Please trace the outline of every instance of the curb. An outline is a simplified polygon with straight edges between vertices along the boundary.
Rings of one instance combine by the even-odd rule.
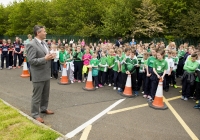
[[[51,128],[46,125],[39,122],[34,119],[20,110],[10,104],[2,99],[0,99],[3,103],[12,108],[16,110],[23,116],[30,120],[35,124],[39,126],[41,126],[45,128],[49,129],[55,132],[60,135],[62,136],[56,139],[57,140],[66,140],[66,137],[64,135],[57,131]]]

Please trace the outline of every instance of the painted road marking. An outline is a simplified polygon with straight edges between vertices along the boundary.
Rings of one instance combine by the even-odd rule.
[[[147,103],[145,104],[139,105],[131,107],[120,109],[118,110],[110,111],[106,114],[113,114],[126,111],[131,110],[138,108],[144,107],[149,105]]]
[[[113,114],[122,112],[135,109],[143,107],[148,106],[148,104],[143,104],[135,106],[134,106],[121,109],[117,110],[110,111],[106,114]],[[175,96],[177,97],[173,97],[165,100],[169,101],[174,100],[180,98],[180,96]]]
[[[75,137],[74,136],[85,128],[89,125],[90,125],[104,115],[109,111],[119,104],[125,100],[125,98],[123,99],[121,99],[116,102],[100,113],[91,119],[75,129],[64,136],[68,139],[69,138]]]
[[[92,127],[92,125],[88,125],[84,130],[82,135],[80,139],[81,140],[87,140],[87,139]]]
[[[180,99],[181,96],[175,96],[177,97],[173,97],[165,100],[169,101],[179,99]]]
[[[163,98],[165,102],[165,103],[174,115],[182,126],[192,139],[193,140],[199,140],[197,137],[191,130],[188,126],[183,120],[180,116],[171,105],[168,101],[167,98],[166,100],[164,96]]]

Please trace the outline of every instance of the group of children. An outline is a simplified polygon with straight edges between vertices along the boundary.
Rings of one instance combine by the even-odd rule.
[[[128,44],[121,45],[117,47],[111,43],[94,45],[84,45],[78,44],[62,45],[50,44],[50,53],[55,53],[56,57],[52,61],[52,71],[51,77],[58,79],[58,72],[63,70],[64,64],[67,64],[67,74],[69,79],[71,83],[77,82],[79,83],[86,82],[89,69],[89,67],[92,67],[92,71],[93,81],[96,88],[100,88],[106,86],[113,86],[113,90],[118,90],[118,92],[123,92],[125,88],[127,77],[129,75],[131,76],[132,88],[133,95],[138,96],[140,90],[142,93],[144,98],[147,98],[149,102],[154,100],[158,84],[161,79],[163,82],[163,88],[165,92],[169,91],[170,87],[177,88],[176,82],[176,78],[181,76],[182,86],[182,94],[181,99],[187,101],[191,97],[198,101],[200,100],[200,56],[200,49],[193,46],[188,46],[188,43],[183,44],[176,48],[175,42],[170,42],[168,46],[165,47],[164,42],[160,42],[156,44],[152,43],[138,44]],[[194,107],[195,108],[200,108],[200,102]]]

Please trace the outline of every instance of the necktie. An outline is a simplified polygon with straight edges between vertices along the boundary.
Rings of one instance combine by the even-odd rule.
[[[41,43],[44,48],[46,52],[48,52],[46,47],[45,46],[43,42],[41,42]]]

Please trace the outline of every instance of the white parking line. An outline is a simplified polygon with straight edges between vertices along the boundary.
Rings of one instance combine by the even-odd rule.
[[[117,101],[106,109],[104,110],[100,113],[91,119],[75,129],[64,136],[68,139],[69,138],[75,137],[74,136],[85,128],[89,125],[90,125],[94,122],[100,118],[116,106],[125,100],[126,99],[121,99]]]

